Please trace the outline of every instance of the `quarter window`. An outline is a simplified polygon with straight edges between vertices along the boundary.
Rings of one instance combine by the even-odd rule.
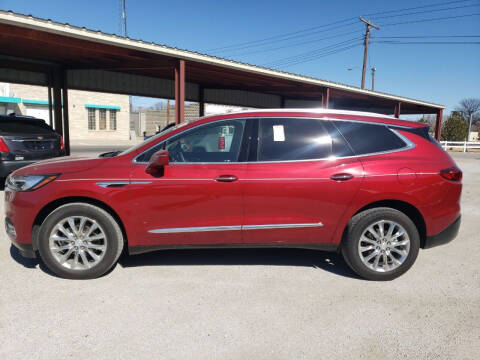
[[[369,124],[357,122],[345,121],[335,121],[334,123],[351,146],[356,155],[362,155],[397,150],[403,148],[407,145],[404,141],[385,125],[381,124]]]
[[[96,128],[96,122],[95,109],[93,108],[88,108],[88,130],[95,130]]]

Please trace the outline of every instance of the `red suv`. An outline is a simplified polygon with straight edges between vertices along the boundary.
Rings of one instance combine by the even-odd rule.
[[[65,278],[96,278],[111,269],[124,249],[132,254],[162,249],[221,247],[297,247],[341,252],[349,266],[360,276],[373,280],[389,280],[399,276],[413,265],[419,250],[448,242],[456,236],[460,225],[461,172],[450,157],[429,135],[425,124],[400,120],[376,114],[328,110],[282,110],[244,112],[207,117],[173,127],[124,152],[105,154],[102,158],[47,160],[19,169],[8,177],[5,190],[6,230],[12,241],[24,256],[40,256],[49,269]]]

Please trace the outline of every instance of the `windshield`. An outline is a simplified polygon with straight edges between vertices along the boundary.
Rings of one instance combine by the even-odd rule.
[[[191,121],[186,121],[172,127],[167,128],[161,132],[136,145],[119,153],[118,155],[125,155],[133,152],[137,150],[147,144],[155,142],[157,139],[173,131],[192,123],[193,122],[197,120],[193,120]]]

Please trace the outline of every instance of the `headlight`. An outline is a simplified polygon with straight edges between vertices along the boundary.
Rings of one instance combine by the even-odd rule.
[[[30,191],[35,190],[49,183],[54,180],[60,175],[57,174],[53,175],[27,175],[19,176],[9,175],[6,180],[6,185],[10,188],[16,191]]]

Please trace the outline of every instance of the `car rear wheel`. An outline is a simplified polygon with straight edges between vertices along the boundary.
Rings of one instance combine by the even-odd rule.
[[[58,207],[47,217],[41,226],[39,233],[39,251],[42,259],[48,268],[60,277],[75,279],[87,279],[99,277],[111,269],[118,259],[123,249],[123,236],[119,225],[109,213],[99,207],[85,203],[72,203]]]
[[[366,210],[354,216],[349,223],[344,241],[342,245],[342,253],[348,265],[360,276],[369,280],[391,280],[403,274],[413,265],[419,252],[420,240],[418,231],[414,223],[406,214],[391,208],[382,207]]]

